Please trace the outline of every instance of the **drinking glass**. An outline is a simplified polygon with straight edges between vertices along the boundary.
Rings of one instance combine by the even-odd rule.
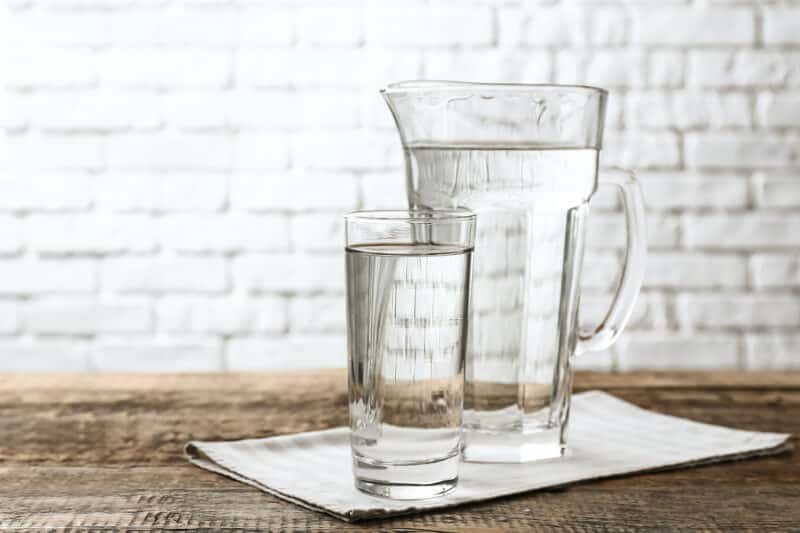
[[[465,210],[353,212],[345,216],[348,362],[348,385],[353,469],[357,488],[370,494],[398,499],[416,499],[432,497],[450,492],[457,484],[461,435],[465,355],[475,215]]]

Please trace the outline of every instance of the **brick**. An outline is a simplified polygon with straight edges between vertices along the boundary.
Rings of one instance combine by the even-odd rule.
[[[629,23],[627,14],[625,9],[611,7],[607,9],[595,9],[587,13],[588,42],[595,45],[603,45],[607,46],[624,45],[628,39],[628,29]]]
[[[98,78],[98,65],[96,56],[89,48],[56,48],[12,46],[4,50],[5,54],[3,80],[6,86],[25,89],[36,88],[88,88],[96,85]]]
[[[277,9],[273,6],[263,8],[249,7],[241,12],[239,18],[239,37],[242,43],[249,45],[289,45],[294,43],[296,10]]]
[[[775,168],[795,166],[800,162],[800,144],[795,140],[774,135],[742,133],[731,134],[711,133],[686,134],[685,141],[685,156],[687,165],[691,168],[749,168],[754,167]]]
[[[159,18],[158,29],[158,42],[169,46],[173,45],[197,47],[202,46],[231,46],[237,43],[236,13],[230,10],[220,9],[179,9],[163,12]]]
[[[638,44],[653,45],[692,46],[715,45],[752,45],[755,40],[755,19],[753,10],[749,8],[678,8],[674,7],[662,8],[649,7],[645,9],[637,9],[634,14],[633,21],[632,41]]]
[[[232,68],[232,57],[229,51],[210,48],[178,48],[168,49],[135,47],[137,48],[113,48],[103,53],[100,60],[102,81],[105,86],[115,87],[160,89],[171,88],[195,88],[218,89],[226,86],[231,82]]]
[[[226,170],[231,168],[233,157],[233,143],[228,135],[216,134],[166,133],[158,135],[137,133],[110,137],[107,142],[107,156],[109,168],[116,170],[199,170],[203,171]]]
[[[305,110],[300,103],[300,93],[289,90],[263,90],[241,89],[230,93],[217,93],[212,96],[219,101],[218,107],[212,115],[215,120],[222,120],[228,126],[239,129],[296,129],[301,127],[300,118],[305,115]],[[191,115],[196,114],[193,110],[187,107],[186,112],[187,119],[191,119]],[[336,115],[336,108],[332,105],[329,110]],[[203,101],[198,101],[198,109],[202,109]],[[180,99],[180,95],[175,95],[175,99]],[[320,118],[325,119],[324,113]]]
[[[598,50],[593,52],[577,51],[562,51],[557,54],[556,83],[579,84],[585,84],[609,88],[642,87],[645,83],[645,77],[647,57],[643,52],[631,50]]]
[[[249,173],[232,175],[231,196],[232,205],[236,208],[258,211],[265,210],[283,210],[352,209],[356,207],[358,196],[356,181],[353,175],[344,173],[337,174],[317,173],[304,175],[284,174],[274,174],[266,175]]]
[[[523,20],[523,26],[521,30],[521,43],[535,46],[558,45],[586,45],[588,36],[587,21],[578,8],[548,7],[543,6],[527,13]]]
[[[340,297],[319,296],[301,297],[292,298],[289,309],[289,317],[290,331],[301,333],[344,333],[346,325],[346,312],[344,298]]]
[[[93,137],[71,136],[57,136],[28,134],[0,137],[0,152],[3,156],[0,160],[0,167],[30,173],[42,170],[97,170],[103,167],[104,163],[101,139]],[[41,156],[47,154],[46,158]]]
[[[267,251],[283,251],[288,249],[288,225],[284,217],[276,215],[232,214],[220,215],[192,214],[171,215],[161,218],[159,232],[163,246],[172,250],[200,252]]]
[[[756,202],[758,206],[772,208],[793,208],[800,207],[800,175],[796,172],[788,172],[784,174],[773,173],[765,176],[761,175],[757,176],[756,184],[757,184]]]
[[[156,245],[153,230],[152,220],[144,215],[70,214],[37,214],[29,217],[26,226],[26,239],[32,249],[40,252],[64,254],[85,253],[147,252],[153,251]]]
[[[586,240],[588,249],[624,248],[626,244],[626,234],[624,218],[621,214],[613,214],[593,213],[588,217],[587,226],[587,235]],[[647,246],[652,249],[661,248],[673,248],[677,246],[680,227],[680,219],[674,216],[651,213],[647,215]]]
[[[344,89],[319,90],[291,92],[285,91],[260,91],[244,90],[235,92],[227,101],[227,121],[230,126],[238,128],[297,129],[309,127],[357,127],[360,123],[361,105],[364,99],[355,91]],[[379,99],[375,98],[380,103],[385,106]],[[383,109],[387,115],[389,110]]]
[[[103,14],[87,12],[57,12],[27,11],[16,13],[9,18],[9,23],[7,27],[6,42],[16,46],[25,47],[46,45],[69,46],[101,46],[109,42],[109,26],[107,18]]]
[[[88,335],[100,333],[145,333],[152,330],[153,320],[150,304],[145,300],[132,300],[108,302],[90,299],[47,299],[30,302],[27,307],[24,320],[25,328],[31,332],[45,334],[84,334]]]
[[[48,8],[59,11],[80,10],[96,9],[103,10],[108,10],[132,5],[134,1],[139,4],[156,4],[163,3],[165,0],[43,0],[43,4]]]
[[[184,0],[185,4],[190,7],[199,7],[203,8],[210,7],[220,8],[229,6],[233,4],[232,0]],[[154,2],[162,2],[165,0],[148,0]],[[243,5],[248,5],[250,2],[242,2]]]
[[[379,99],[369,98],[363,102],[363,108],[361,111],[361,124],[366,127],[378,131],[382,131],[397,132],[397,127],[389,109],[383,97]],[[437,52],[428,53],[428,57],[438,56],[440,53],[445,54],[449,52]],[[450,67],[446,61],[442,61],[443,69],[449,69]],[[469,74],[464,71],[463,75]],[[498,77],[493,79],[503,79]]]
[[[15,217],[2,215],[0,218],[0,254],[11,255],[18,253],[22,248],[22,225],[19,219]]]
[[[162,94],[158,103],[165,123],[176,127],[182,130],[194,131],[213,130],[220,130],[226,128],[230,125],[228,107],[231,101],[227,92],[209,91],[191,91],[184,90]]]
[[[649,172],[638,174],[648,208],[677,210],[715,208],[744,208],[748,206],[749,190],[749,184],[746,175],[725,174],[721,175],[707,175],[695,173],[671,172]]]
[[[582,289],[603,289],[608,290],[612,289],[617,285],[619,274],[621,270],[620,261],[616,253],[610,252],[604,252],[590,251],[584,256],[583,267],[581,275],[581,285]]]
[[[670,252],[650,252],[647,258],[645,284],[649,288],[684,289],[710,289],[717,288],[726,289],[735,288],[744,289],[747,283],[747,262],[743,257],[732,255],[716,255]]]
[[[160,293],[165,291],[178,292],[219,293],[228,289],[228,276],[225,258],[215,257],[165,257],[163,258],[117,258],[105,260],[102,265],[101,276],[103,288],[119,292],[131,292]]]
[[[155,9],[148,9],[136,10],[126,9],[124,10],[114,11],[106,15],[109,22],[109,31],[111,43],[116,46],[152,46],[159,42],[159,35],[161,28],[161,23],[165,15],[163,11]]]
[[[694,50],[689,53],[688,76],[688,85],[719,88],[732,87],[766,87],[783,85],[787,80],[796,78],[796,71],[800,62],[799,57],[786,53],[762,50],[745,50],[740,52],[722,51],[708,51]]]
[[[0,294],[24,296],[29,295],[43,295],[57,293],[77,293],[92,292],[96,287],[96,270],[94,261],[85,259],[37,259],[27,258],[25,259],[5,260],[1,261],[3,275],[0,279]]]
[[[176,49],[161,51],[162,56],[159,60],[161,68],[159,75],[160,86],[170,88],[218,88],[225,87],[230,83],[232,74],[232,58],[230,52],[226,50],[198,49]]]
[[[303,44],[317,45],[358,46],[364,41],[364,34],[362,9],[338,5],[333,7],[305,7],[299,11],[297,24],[299,41]]]
[[[715,129],[728,128],[749,128],[752,122],[748,95],[743,93],[693,93],[639,92],[628,95],[626,114],[631,125],[659,129],[677,128],[685,130],[690,129],[711,127]]]
[[[393,209],[406,204],[406,189],[404,173],[399,169],[395,171],[379,173],[368,173],[361,182],[361,194],[363,201],[364,207],[368,209]]]
[[[500,47],[539,46],[573,46],[577,47],[590,45],[617,46],[627,43],[628,19],[624,10],[614,7],[598,7],[588,10],[567,3],[561,6],[537,6],[522,13],[515,9],[498,9],[499,41]]]
[[[321,90],[308,91],[297,93],[297,105],[299,109],[295,110],[294,125],[298,123],[305,127],[339,127],[343,128],[356,127],[361,124],[361,111],[365,98],[360,93],[346,90]],[[376,102],[380,100],[377,96],[371,93],[370,101]]]
[[[543,83],[552,80],[552,60],[548,52],[513,49],[509,50],[480,50],[479,51],[461,50],[431,51],[426,54],[424,66],[426,79],[455,79],[467,81],[481,81]],[[376,105],[380,105],[382,109],[381,115],[388,113],[383,104],[376,101]]]
[[[234,64],[235,77],[237,85],[274,88],[290,88],[299,78],[297,70],[310,62],[308,58],[295,55],[294,60],[292,54],[284,50],[241,48],[236,53]]]
[[[800,245],[800,216],[786,216],[763,213],[742,213],[734,217],[720,214],[690,215],[685,218],[685,238],[687,246],[714,249],[737,249],[745,251],[774,248],[794,248]]]
[[[627,346],[619,355],[618,370],[627,371],[648,369],[665,370],[705,370],[734,369],[738,367],[739,342],[736,336],[714,335],[693,335],[689,337],[680,337],[672,333],[642,333],[629,336]]]
[[[160,174],[127,172],[115,172],[101,175],[95,180],[95,197],[99,208],[116,211],[217,211],[225,205],[227,181],[223,174],[210,174],[201,172]]]
[[[159,323],[167,332],[182,334],[220,334],[227,335],[258,332],[280,333],[286,329],[288,324],[286,306],[280,298],[242,299],[202,298],[180,299],[170,298],[160,303],[158,317]]]
[[[337,88],[378,87],[399,79],[416,79],[420,77],[420,54],[416,52],[394,52],[373,48],[343,49],[312,49],[282,50],[249,48],[237,50],[235,66],[237,84],[247,87],[287,88],[291,86]]]
[[[528,19],[528,16],[522,15],[516,5],[505,5],[501,3],[495,6],[495,12],[497,28],[496,43],[499,48],[513,48],[517,47],[521,44]]]
[[[69,340],[71,341],[39,339],[33,341],[7,341],[0,343],[0,372],[84,372],[88,370],[87,350],[84,342]]]
[[[757,115],[760,124],[770,128],[778,128],[782,127],[795,128],[800,124],[800,93],[770,93],[759,95],[757,102]]]
[[[329,336],[325,335],[308,336],[267,339],[257,338],[234,338],[228,342],[226,353],[227,368],[231,370],[270,370],[328,368],[342,368],[347,366],[347,358],[344,335]]]
[[[685,78],[686,64],[685,54],[681,51],[669,50],[652,50],[648,57],[647,82],[648,86],[662,88],[677,88],[683,86]]]
[[[606,104],[605,119],[604,127],[608,129],[619,129],[624,128],[624,114],[625,100],[619,95],[612,93],[608,99]]]
[[[161,122],[156,95],[139,92],[123,92],[105,90],[101,91],[81,92],[74,91],[59,93],[38,94],[31,108],[31,123],[46,131],[69,132],[108,132],[119,131],[131,128],[153,129],[160,126]]]
[[[618,192],[614,189],[610,187],[599,187],[590,198],[590,205],[592,210],[613,210],[615,211],[619,209],[620,205]]]
[[[262,255],[248,254],[233,259],[233,276],[237,287],[248,291],[280,293],[315,293],[319,292],[342,293],[344,289],[344,260],[341,254],[330,255],[304,254],[276,254]]]
[[[89,365],[92,370],[103,372],[195,372],[218,371],[223,369],[221,343],[214,338],[152,340],[148,339],[126,338],[115,337],[94,342],[89,351]]]
[[[789,7],[774,6],[765,8],[763,15],[763,39],[765,43],[769,45],[792,44],[800,44],[800,7],[797,6]]]
[[[289,166],[289,146],[288,139],[285,135],[277,134],[251,133],[240,133],[235,139],[234,160],[234,168],[239,169],[283,169]]]
[[[402,166],[402,153],[398,148],[396,134],[371,132],[359,130],[346,131],[302,134],[293,139],[293,163],[304,169],[325,170],[368,170],[398,167]]]
[[[449,7],[423,8],[405,6],[401,8],[369,8],[366,14],[366,42],[390,46],[411,46],[424,47],[447,46],[472,46],[491,45],[495,40],[493,15],[489,8],[453,8]]]
[[[660,294],[649,292],[642,292],[637,299],[625,331],[658,329],[666,327],[668,321],[666,316],[668,304]],[[593,331],[604,319],[609,310],[613,296],[612,292],[599,293],[595,291],[583,291],[581,296],[579,316],[581,329],[585,331]]]
[[[647,240],[648,248],[652,249],[663,248],[677,248],[681,232],[682,223],[680,217],[668,215],[663,215],[655,213],[650,213],[647,217]]]
[[[601,155],[602,164],[606,166],[617,166],[641,169],[674,168],[680,165],[680,149],[678,137],[673,133],[644,133],[640,131],[629,131],[623,134],[609,132],[605,135],[604,146]]]
[[[751,266],[753,274],[753,281],[756,288],[800,288],[800,255],[794,254],[755,254],[751,259]]]
[[[800,370],[800,335],[783,335],[773,334],[771,335],[747,335],[746,340],[746,346],[745,365],[748,370]]]
[[[0,301],[0,333],[5,334],[15,334],[19,332],[21,319],[20,306],[18,302],[12,301]]]
[[[702,294],[680,295],[677,300],[678,317],[685,326],[697,328],[726,328],[749,329],[764,327],[792,327],[797,328],[800,323],[800,300],[794,296],[750,294],[727,294]]]
[[[32,104],[33,100],[28,93],[13,92],[7,89],[2,91],[2,97],[4,102],[3,113],[0,113],[0,128],[5,129],[7,133],[13,132],[18,133],[25,129],[29,124]]]
[[[345,243],[343,213],[339,212],[326,213],[300,214],[292,217],[291,226],[293,243],[298,251],[335,251],[343,249]]]

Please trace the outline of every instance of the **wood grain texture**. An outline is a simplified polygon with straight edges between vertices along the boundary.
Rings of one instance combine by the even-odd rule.
[[[698,529],[709,530],[800,531],[800,464],[796,453],[746,461],[592,482],[415,516],[351,525],[286,503],[254,489],[187,464],[180,449],[188,439],[216,440],[273,435],[340,426],[347,420],[344,372],[335,370],[303,373],[132,375],[0,375],[0,526],[0,530],[186,531],[191,530],[353,531],[360,530],[437,531],[550,530],[580,531],[675,530]],[[615,375],[581,373],[576,380],[576,390],[602,388],[639,406],[692,419],[746,429],[800,433],[800,373],[674,373]]]

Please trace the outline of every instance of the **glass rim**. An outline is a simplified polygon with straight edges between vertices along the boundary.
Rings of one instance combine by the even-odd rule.
[[[407,80],[388,84],[379,91],[384,95],[406,93],[413,93],[431,91],[439,91],[471,89],[500,92],[551,91],[564,91],[593,93],[602,96],[608,96],[608,90],[596,86],[575,84],[535,84],[513,83],[477,82],[446,80]]]
[[[454,222],[463,222],[474,221],[476,217],[475,213],[466,209],[457,209],[391,209],[359,210],[348,212],[344,216],[347,221],[359,221],[394,222],[418,224],[430,224]]]

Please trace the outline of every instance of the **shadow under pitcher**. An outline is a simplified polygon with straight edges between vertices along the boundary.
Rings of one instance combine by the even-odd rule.
[[[393,84],[381,91],[395,119],[405,154],[408,201],[411,209],[471,209],[477,216],[466,359],[463,423],[463,458],[468,461],[493,462],[521,462],[562,456],[566,449],[572,378],[572,357],[610,347],[627,323],[642,282],[646,245],[643,199],[636,177],[629,171],[598,172],[607,92],[598,88],[579,86],[491,84],[417,81]],[[593,331],[579,331],[578,315],[588,203],[600,184],[617,187],[625,212],[627,236],[626,258],[618,287],[605,320]]]

